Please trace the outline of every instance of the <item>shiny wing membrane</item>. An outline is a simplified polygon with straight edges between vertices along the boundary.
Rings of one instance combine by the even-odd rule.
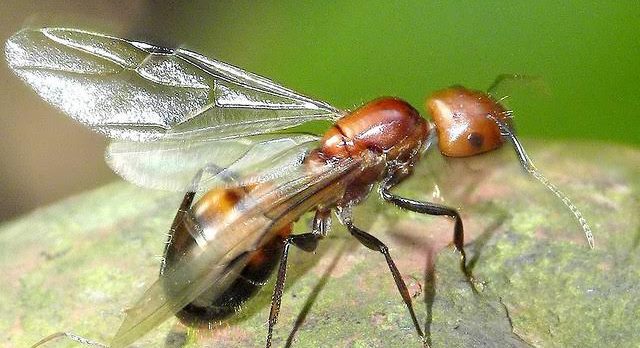
[[[5,52],[10,67],[44,99],[81,123],[112,138],[127,140],[142,140],[162,138],[182,138],[207,131],[209,137],[226,138],[265,133],[298,125],[310,120],[334,119],[340,112],[329,105],[298,94],[267,79],[222,62],[207,58],[185,49],[169,49],[74,29],[55,28],[23,29],[7,41]]]
[[[304,96],[257,75],[184,49],[169,49],[75,29],[57,28],[23,29],[6,41],[5,52],[9,66],[45,100],[88,127],[115,140],[107,151],[107,161],[116,172],[131,182],[147,187],[182,190],[195,173],[192,167],[197,162],[201,165],[210,164],[225,167],[258,150],[279,154],[283,148],[310,142],[309,136],[297,134],[272,135],[269,139],[251,136],[275,132],[314,120],[333,120],[340,117],[340,111],[327,104]],[[212,155],[203,157],[208,150]],[[288,153],[296,152],[289,147]]]
[[[210,167],[203,173],[201,182],[197,187],[199,191],[230,182],[257,183],[272,179],[283,175],[300,165],[308,151],[317,146],[317,137],[303,134],[290,134],[286,136],[279,134],[267,134],[226,139],[209,139],[204,137],[188,140],[168,140],[149,142],[116,141],[111,143],[107,149],[106,160],[113,170],[128,181],[144,187],[174,191],[183,191],[191,181],[197,171],[206,166]]]
[[[361,174],[361,170],[371,164],[368,159],[352,159],[348,158],[311,172],[305,172],[301,166],[298,170],[254,190],[236,206],[241,208],[235,213],[228,215],[216,231],[216,243],[206,243],[198,255],[187,262],[180,262],[154,283],[127,313],[124,321],[111,343],[112,348],[127,346],[176,313],[205,290],[214,296],[223,292],[239,274],[248,261],[247,251],[253,250],[272,237],[269,233],[275,231],[293,222],[306,212],[321,204],[329,204],[341,197],[347,182]],[[165,295],[165,282],[172,284],[171,296]]]

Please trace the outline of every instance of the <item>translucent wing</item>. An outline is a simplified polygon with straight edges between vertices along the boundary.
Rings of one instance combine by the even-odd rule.
[[[361,169],[372,164],[366,159],[345,159],[309,173],[302,170],[259,187],[251,192],[238,206],[243,208],[233,214],[229,214],[216,230],[216,243],[207,243],[195,258],[185,262],[180,262],[166,272],[162,279],[156,281],[127,313],[126,317],[111,343],[112,347],[127,346],[170,317],[192,301],[205,290],[213,296],[222,293],[237,276],[247,262],[246,252],[253,250],[272,237],[269,232],[278,230],[294,221],[304,213],[321,204],[328,204],[339,198],[344,192],[345,184],[361,173]],[[164,285],[167,281],[172,286],[172,296],[165,295]]]
[[[144,187],[183,192],[199,169],[207,166],[211,169],[203,173],[203,178],[198,190],[203,190],[232,180],[255,183],[261,182],[285,175],[301,164],[309,150],[317,145],[317,137],[304,134],[266,134],[238,138],[220,139],[201,137],[188,140],[166,140],[150,142],[114,141],[107,147],[106,160],[113,170],[128,181]]]
[[[227,170],[222,174],[205,177],[209,182],[203,188],[218,184],[226,176],[260,172],[261,177],[249,176],[244,180],[262,181],[273,176],[283,175],[297,165],[317,138],[301,134],[265,134],[314,120],[329,120],[339,117],[340,112],[329,105],[298,94],[267,79],[187,50],[156,47],[151,45],[73,29],[44,28],[23,30],[7,40],[5,51],[9,66],[44,99],[87,126],[116,140],[107,148],[106,159],[113,170],[127,180],[141,186],[169,190],[183,190],[198,170],[207,164]]]
[[[5,52],[9,66],[45,100],[87,126],[112,138],[127,140],[182,139],[205,133],[210,140],[266,133],[298,125],[311,120],[329,120],[339,117],[340,112],[326,103],[316,101],[285,88],[269,80],[238,68],[183,49],[168,49],[75,29],[55,28],[25,29],[12,36],[6,43]]]

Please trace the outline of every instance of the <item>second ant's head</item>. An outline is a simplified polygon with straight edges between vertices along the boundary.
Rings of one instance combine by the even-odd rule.
[[[471,156],[496,149],[503,144],[504,138],[501,134],[501,130],[496,120],[511,128],[511,113],[495,100],[486,92],[471,90],[461,86],[454,86],[449,88],[437,91],[426,99],[426,108],[431,114],[436,127],[440,151],[446,156],[453,157],[464,157]]]

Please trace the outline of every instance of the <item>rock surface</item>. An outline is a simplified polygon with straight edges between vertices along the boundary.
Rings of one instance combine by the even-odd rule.
[[[425,326],[431,347],[631,346],[640,341],[640,256],[640,150],[605,144],[526,142],[531,156],[542,172],[571,197],[591,224],[596,240],[596,250],[588,250],[582,231],[569,212],[552,194],[521,173],[511,151],[471,160],[445,160],[436,155],[417,166],[415,175],[396,190],[399,194],[418,199],[437,201],[460,208],[466,230],[466,248],[478,291],[474,293],[459,266],[460,255],[449,246],[453,224],[445,218],[418,216],[384,204],[374,194],[359,211],[355,221],[387,243],[411,291],[420,323]],[[69,331],[106,344],[118,328],[125,310],[156,277],[167,231],[181,196],[146,190],[120,182],[74,197],[0,226],[0,309],[0,346],[25,347],[56,331]],[[281,315],[274,334],[274,346],[311,347],[420,347],[420,342],[381,255],[360,246],[335,221],[334,228],[315,255],[292,249]],[[172,318],[135,344],[140,347],[263,346],[273,279],[237,316],[208,330],[185,329]],[[69,341],[59,340],[48,346],[74,346]],[[306,231],[307,222],[301,219],[295,230]],[[434,195],[434,183],[441,195]]]

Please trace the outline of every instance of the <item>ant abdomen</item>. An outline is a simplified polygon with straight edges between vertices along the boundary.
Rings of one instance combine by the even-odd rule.
[[[264,285],[278,264],[282,253],[284,239],[291,233],[291,226],[287,225],[279,231],[268,241],[255,250],[246,251],[229,264],[242,260],[247,264],[236,274],[232,274],[235,278],[227,288],[220,293],[219,284],[211,287],[217,291],[205,291],[176,314],[182,322],[191,326],[205,325],[211,322],[222,320],[232,315]],[[183,216],[181,220],[170,233],[168,239],[160,272],[161,276],[168,270],[173,268],[178,262],[189,262],[190,258],[196,257],[201,249],[193,236],[204,230],[213,226],[223,220],[226,215],[242,207],[240,202],[253,187],[239,187],[237,188],[216,188],[207,193],[192,206]],[[168,296],[172,296],[172,287],[167,283],[164,288]],[[217,243],[215,237],[207,243]]]

